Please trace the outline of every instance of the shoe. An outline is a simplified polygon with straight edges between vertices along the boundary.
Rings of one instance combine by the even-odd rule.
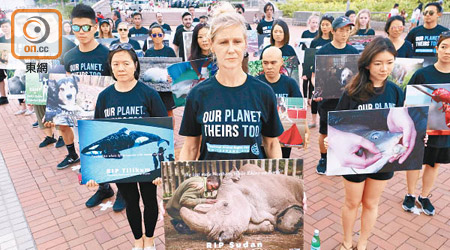
[[[39,148],[42,148],[47,146],[51,144],[56,142],[56,139],[53,137],[46,136],[44,140],[39,144]]]
[[[123,197],[120,192],[117,192],[116,199],[113,206],[113,211],[115,212],[119,212],[125,209],[126,207],[126,203]]]
[[[24,114],[26,116],[31,116],[29,115],[34,114],[35,111],[33,110],[29,110],[27,109]]]
[[[132,250],[144,250],[144,248],[139,248],[133,247]]]
[[[85,204],[88,208],[94,207],[100,204],[105,199],[112,197],[114,194],[114,192],[110,186],[109,189],[105,190],[103,190],[99,188],[95,194],[90,198],[88,200]]]
[[[69,167],[69,165],[76,163],[80,161],[80,159],[78,155],[76,155],[73,157],[69,155],[66,155],[65,159],[57,165],[57,169],[60,170],[64,169],[68,167]]]
[[[153,240],[153,246],[148,247],[144,247],[144,250],[156,250],[155,242]]]
[[[9,102],[7,98],[8,97],[0,97],[0,105],[8,104]]]
[[[316,123],[311,123],[313,124],[308,124],[308,127],[311,128],[315,128],[316,127]]]
[[[37,128],[39,124],[38,124],[37,120],[36,122],[32,124],[33,129],[34,128]]]
[[[19,110],[15,112],[14,115],[20,115],[25,114],[27,110]]]
[[[413,212],[414,211],[415,203],[415,196],[413,196],[409,194],[407,194],[406,196],[405,194],[404,203],[403,201],[402,207],[405,211],[409,212]]]
[[[421,206],[423,212],[427,215],[433,216],[435,213],[435,209],[433,205],[432,206],[430,199],[428,198],[432,196],[430,194],[429,196],[424,198],[420,196],[418,197],[418,201]]]
[[[326,167],[327,161],[326,163],[326,158],[321,158],[319,161],[319,162],[316,168],[316,172],[321,175],[324,175],[326,171]]]
[[[55,148],[59,148],[64,146],[65,144],[64,140],[63,140],[62,136],[59,136],[59,137],[55,145]]]

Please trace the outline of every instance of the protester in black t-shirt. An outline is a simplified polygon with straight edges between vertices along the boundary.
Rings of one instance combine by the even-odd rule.
[[[101,19],[99,26],[100,24],[98,35],[97,37],[102,39],[103,38],[115,38],[112,34],[112,28],[110,23],[108,19]]]
[[[144,57],[176,57],[175,53],[172,48],[168,47],[163,44],[164,34],[164,30],[160,25],[156,25],[151,27],[149,34],[153,42],[154,46],[146,51]],[[171,91],[167,92],[158,92],[165,106],[169,116],[173,118],[173,109],[175,109],[175,105],[172,93]]]
[[[230,3],[225,3],[215,11],[215,16],[212,20],[211,27],[211,37],[212,45],[211,49],[216,56],[219,69],[215,75],[194,87],[186,97],[186,105],[179,134],[187,137],[180,153],[180,160],[195,160],[200,152],[199,160],[240,159],[261,159],[263,156],[261,152],[261,145],[264,140],[265,151],[268,158],[282,158],[280,145],[277,138],[283,131],[277,111],[276,97],[273,91],[268,85],[245,73],[242,69],[242,62],[246,47],[246,32],[245,21],[242,15],[237,14]]]
[[[350,23],[351,21],[354,25],[355,24],[356,18],[356,12],[353,10],[349,10],[347,11],[346,11],[344,15],[350,19]]]
[[[323,15],[320,21],[318,33],[311,43],[310,48],[314,48],[318,49],[325,45],[326,44],[332,41],[333,37],[332,30],[332,22],[334,21],[334,17],[326,15]]]
[[[191,21],[194,23],[198,23],[200,20],[199,19],[195,17],[195,7],[191,5],[191,6],[188,7],[188,10],[191,15],[193,20]]]
[[[412,58],[414,54],[413,48],[411,43],[408,41],[403,39],[402,36],[405,24],[405,20],[402,16],[396,15],[391,17],[390,17],[386,23],[385,27],[385,31],[388,35],[389,38],[394,45],[397,51],[397,57],[408,58]]]
[[[310,16],[307,21],[307,25],[308,29],[303,32],[301,36],[301,38],[314,38],[317,36],[319,24],[319,16],[318,16],[314,14]]]
[[[117,32],[118,25],[122,22],[121,17],[120,11],[116,10],[112,12],[114,13],[113,14],[112,19],[114,23],[113,24],[113,31],[112,31],[113,33]]]
[[[135,40],[129,38],[129,30],[126,22],[122,22],[118,25],[119,39],[115,40],[111,42],[111,45],[119,43],[128,43],[133,46],[134,49],[137,50],[141,50],[141,48],[140,43]]]
[[[72,27],[76,38],[79,42],[79,46],[75,47],[64,55],[65,68],[68,73],[75,74],[81,74],[111,76],[107,61],[108,49],[104,46],[98,43],[94,38],[95,32],[97,29],[97,25],[95,22],[95,12],[91,7],[83,4],[75,5],[71,15],[72,21]],[[68,154],[62,162],[57,165],[57,169],[63,169],[80,160],[75,150],[73,130],[67,126],[59,126],[68,151]],[[99,205],[104,199],[112,197],[115,194],[109,184],[101,184],[97,191],[86,203],[86,207],[93,207]],[[119,191],[112,209],[119,212],[125,208],[125,203]]]
[[[403,91],[393,83],[387,80],[393,69],[396,51],[394,45],[386,38],[378,37],[366,46],[358,62],[359,72],[346,87],[345,92],[342,96],[336,109],[340,110],[359,109],[357,110],[372,109],[378,107],[403,107],[404,96]],[[356,249],[366,249],[367,243],[378,216],[379,201],[388,180],[393,177],[393,172],[382,172],[384,173],[344,175],[345,200],[342,211],[343,231],[343,240],[340,249],[351,249],[353,240],[353,230],[360,204],[362,203],[361,230]],[[349,132],[343,132],[333,127],[334,124],[330,124],[330,134],[332,130],[335,136],[328,138],[328,142],[331,150],[335,151],[339,161],[346,167],[364,168],[373,164],[381,158],[381,153],[375,144],[360,136]],[[413,150],[416,138],[416,132],[414,124],[406,108],[387,111],[387,122],[386,127],[390,132],[403,132],[403,145],[409,148],[402,155],[391,157],[390,162],[398,160],[400,164],[404,162]],[[368,156],[364,153],[361,157],[352,149],[363,148],[374,155]]]
[[[441,15],[442,17],[442,6],[438,3],[428,3],[425,7],[423,14],[424,18],[424,24],[420,26],[416,27],[409,32],[405,39],[411,42],[413,46],[414,50],[414,56],[419,57],[431,56],[435,56],[437,42],[441,33],[449,29],[438,24],[438,20]]]
[[[209,25],[200,23],[194,28],[193,32],[190,57],[188,59],[190,62],[192,67],[196,73],[199,81],[200,82],[208,78],[209,78],[209,73],[208,66],[211,64],[212,60],[211,48],[211,44],[208,37],[208,33],[210,28]],[[206,60],[198,60],[200,59],[208,59]]]
[[[348,54],[359,54],[357,50],[352,46],[347,44],[347,41],[350,35],[350,26],[354,26],[346,16],[342,16],[335,19],[332,24],[333,32],[332,30],[333,38],[332,42],[325,45],[315,53],[318,55]],[[327,151],[324,145],[324,139],[327,135],[328,117],[328,111],[334,111],[338,102],[338,99],[329,99],[315,98],[314,101],[320,102],[318,106],[318,111],[320,116],[319,139],[319,146],[321,157],[317,166],[316,171],[319,174],[324,174],[326,170],[326,153]],[[315,74],[316,73],[312,73],[312,82],[315,86]],[[316,70],[314,66],[313,72]]]
[[[280,74],[280,70],[283,65],[282,53],[280,49],[273,46],[268,48],[263,52],[262,59],[262,64],[264,72],[265,73],[257,77],[257,78],[271,86],[274,91],[277,98],[282,97],[302,97],[299,87],[298,83],[293,78]],[[282,154],[283,158],[290,158],[291,148],[289,147],[282,147]],[[308,134],[304,141],[305,148],[307,147],[308,141]],[[309,132],[307,126],[305,119],[306,134]]]
[[[105,118],[118,119],[122,118],[163,117],[168,116],[164,106],[156,91],[138,80],[140,71],[139,61],[137,56],[131,45],[126,43],[112,45],[108,58],[108,63],[111,68],[113,76],[116,82],[101,92],[98,97],[95,109],[95,118]],[[126,212],[128,221],[132,230],[135,240],[134,247],[139,249],[156,247],[153,236],[158,216],[157,189],[156,185],[162,184],[161,178],[157,178],[151,182],[144,180],[134,183],[118,183],[116,184],[127,204]],[[121,115],[119,112],[111,112],[121,108],[125,109],[138,107],[138,114]],[[142,197],[144,206],[144,215],[145,237],[143,237],[142,226],[142,214],[140,208],[140,197]],[[91,179],[87,184],[88,188],[98,185]],[[141,178],[146,179],[145,174]]]
[[[271,46],[274,46],[278,48],[282,51],[282,56],[286,56],[288,57],[292,56],[296,56],[296,53],[292,46],[288,44],[290,39],[289,28],[287,24],[283,21],[283,20],[279,19],[274,21],[273,26],[271,31],[270,42],[271,44],[264,48],[261,54],[261,58],[260,59],[262,58],[262,54],[264,50]]]
[[[274,12],[275,10],[273,4],[269,2],[267,2],[264,6],[263,10],[265,15],[265,16],[258,24],[256,29],[258,34],[262,35],[264,34],[268,36],[270,35],[274,19],[273,18]]]
[[[427,142],[424,153],[423,164],[425,165],[422,178],[423,180],[422,191],[418,199],[424,213],[428,215],[434,215],[436,210],[429,199],[431,191],[434,185],[435,179],[439,171],[440,164],[450,163],[450,135],[430,135]],[[436,49],[438,60],[435,64],[417,70],[411,78],[408,84],[442,84],[450,82],[450,31],[446,31],[445,33],[442,33],[438,42]],[[420,170],[411,170],[406,173],[408,188],[408,192],[405,198],[402,206],[404,210],[412,212],[415,206],[415,198],[416,184],[419,178]]]
[[[161,26],[164,30],[165,32],[172,31],[170,26],[166,23],[163,22],[163,16],[161,12],[157,12],[156,15],[156,19],[157,21],[153,23],[149,26],[149,30],[150,30],[152,26],[156,24]]]
[[[369,10],[367,9],[363,9],[358,12],[358,13],[356,17],[355,24],[354,28],[352,29],[351,33],[352,37],[354,35],[362,36],[375,35],[375,30],[371,29],[370,22],[371,15]]]
[[[244,15],[245,11],[245,9],[242,4],[237,4],[235,5],[236,11],[236,12],[242,15]],[[246,22],[247,31],[248,30],[252,30],[252,29],[249,23]]]
[[[186,32],[192,31],[192,16],[189,12],[185,12],[182,16],[182,20],[183,26],[182,28],[177,30],[174,37],[173,41],[174,49],[176,53],[180,57],[182,57],[185,61],[184,48],[183,33]]]
[[[0,19],[0,26],[2,31],[4,35],[0,38],[0,43],[11,43],[11,24],[9,19]],[[7,104],[9,103],[7,97],[6,98],[5,81],[4,81],[7,77],[6,72],[4,69],[0,69],[0,105]]]
[[[134,26],[130,29],[129,30],[128,37],[145,36],[147,36],[149,31],[149,30],[142,26],[141,27],[142,19],[142,14],[138,12],[136,12],[132,14],[132,18]]]

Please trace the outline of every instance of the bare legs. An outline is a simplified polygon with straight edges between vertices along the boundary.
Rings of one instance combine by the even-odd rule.
[[[424,170],[422,178],[422,189],[421,196],[423,197],[427,197],[430,193],[433,186],[438,173],[440,164],[436,163],[435,163],[434,167],[430,166],[431,165],[424,164]],[[406,172],[408,191],[409,194],[413,195],[415,194],[417,182],[420,176],[420,170],[411,170]]]

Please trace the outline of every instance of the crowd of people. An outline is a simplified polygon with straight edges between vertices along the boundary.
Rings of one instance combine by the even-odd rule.
[[[261,58],[264,74],[258,77],[248,75],[247,30],[252,29],[243,16],[245,10],[242,5],[219,4],[212,12],[212,17],[203,16],[196,19],[193,7],[181,15],[181,24],[175,30],[171,47],[164,43],[165,35],[173,29],[163,21],[163,14],[157,11],[154,22],[147,28],[142,26],[142,13],[132,13],[133,26],[121,21],[120,14],[115,10],[110,20],[86,5],[80,3],[73,8],[70,21],[63,22],[64,35],[75,36],[78,46],[64,37],[62,63],[67,74],[80,74],[112,76],[116,82],[102,91],[98,96],[95,109],[95,118],[130,118],[105,112],[108,108],[142,106],[140,117],[158,117],[173,116],[174,100],[171,92],[158,92],[139,80],[140,68],[137,50],[143,50],[145,57],[181,57],[186,60],[207,59],[207,63],[214,62],[219,70],[209,78],[197,71],[200,83],[192,89],[187,97],[179,133],[185,140],[177,161],[202,160],[290,158],[290,148],[281,147],[277,137],[282,134],[283,128],[277,110],[277,97],[306,97],[313,117],[309,129],[317,127],[317,114],[319,114],[319,148],[321,156],[316,168],[318,174],[326,174],[328,146],[337,145],[328,141],[328,112],[338,110],[366,109],[376,102],[391,107],[404,107],[404,91],[387,79],[393,69],[395,57],[437,57],[437,62],[416,71],[408,84],[438,84],[450,82],[450,31],[437,23],[443,11],[441,4],[435,2],[418,6],[411,18],[411,28],[405,39],[403,36],[407,21],[395,3],[386,22],[384,35],[375,37],[365,48],[358,61],[358,70],[339,99],[322,99],[314,96],[315,68],[301,76],[302,88],[293,78],[280,74],[284,56],[295,56],[297,51],[289,44],[291,36],[300,36],[289,32],[289,27],[285,21],[274,18],[275,7],[269,2],[264,7],[264,18],[258,21],[256,32],[270,37],[270,44],[262,50]],[[361,230],[356,249],[365,249],[378,215],[379,201],[388,180],[394,176],[394,172],[383,173],[347,175],[343,177],[345,196],[342,212],[343,240],[340,249],[353,249],[352,239],[358,208],[362,205]],[[348,43],[349,36],[372,36],[377,33],[371,27],[371,13],[367,8],[356,12],[350,10],[340,17],[311,15],[307,21],[307,29],[301,34],[302,38],[312,38],[310,48],[316,48],[316,55],[338,55],[359,54],[358,50]],[[120,211],[126,208],[127,217],[135,240],[133,249],[156,249],[153,236],[158,216],[156,189],[162,180],[158,178],[149,182],[117,183],[118,190],[113,210]],[[422,189],[417,198],[423,212],[428,215],[435,215],[435,209],[430,200],[432,190],[440,164],[450,163],[450,136],[434,135],[427,138],[423,163]],[[38,125],[46,136],[39,147],[44,147],[54,143],[59,147],[65,145],[68,155],[55,167],[64,169],[80,160],[74,138],[74,127],[57,125],[61,140],[54,139],[54,124],[50,121],[43,121],[46,106],[35,105],[34,109]],[[391,161],[403,163],[412,151],[416,135],[412,132],[410,119],[403,109],[390,112],[389,117],[401,117],[405,119],[390,119],[389,131],[403,133],[406,152]],[[346,159],[348,166],[364,167],[373,163],[359,158],[352,150],[356,148],[366,148],[376,156],[380,153],[373,143],[349,136],[340,150],[353,157]],[[416,186],[421,170],[406,171],[407,189],[402,207],[406,211],[414,211],[416,200]],[[86,186],[99,188],[86,203],[87,208],[94,207],[115,194],[110,184],[98,184],[91,180]],[[222,119],[222,115],[233,110],[241,110],[251,114],[252,119],[238,122]],[[0,43],[11,43],[11,22],[5,18],[0,20],[0,26],[3,34]],[[5,89],[6,71],[0,69],[0,104],[8,104]],[[185,58],[183,32],[193,32],[190,56]],[[153,42],[151,47],[145,43],[143,47],[131,37],[146,36]],[[232,153],[220,149],[220,145],[239,146],[242,151]],[[108,48],[98,42],[95,38],[115,38]],[[32,113],[22,101],[17,115]],[[185,226],[175,211],[173,226]],[[85,64],[96,64],[89,70],[81,70]],[[144,203],[143,216],[139,207],[140,196]],[[246,133],[248,127],[252,127],[256,133]],[[142,227],[143,217],[145,232]]]

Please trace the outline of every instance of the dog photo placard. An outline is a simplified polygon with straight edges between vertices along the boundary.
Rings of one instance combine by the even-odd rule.
[[[139,182],[144,181],[149,182],[161,175],[161,165],[163,161],[173,160],[174,154],[174,144],[172,122],[172,118],[168,117],[161,118],[117,119],[80,120],[78,124],[81,164],[82,184],[86,184],[90,180],[94,180],[98,183],[117,182]]]
[[[406,100],[405,102],[407,106],[429,106],[427,134],[432,135],[450,135],[450,83],[446,84],[434,84],[412,85],[407,85],[406,96]]]
[[[328,134],[327,175],[340,175],[365,174],[406,170],[416,170],[422,168],[422,164],[428,112],[428,107],[423,106],[421,107],[404,107],[385,109],[334,111],[328,113]],[[407,127],[411,128],[411,133],[404,134],[400,127]],[[406,147],[406,140],[409,144]]]
[[[167,250],[190,249],[253,249],[280,250],[303,249],[303,214],[304,195],[303,186],[303,161],[299,159],[267,159],[263,160],[194,161],[184,162],[163,162],[161,172],[164,203],[166,212],[164,216],[165,246]]]
[[[64,65],[61,65],[59,60],[48,60],[44,62],[42,61],[32,61],[26,63],[34,63],[34,67],[39,67],[39,64],[45,63],[47,66],[47,72],[43,73],[39,73],[35,72],[26,73],[26,95],[25,99],[27,104],[40,105],[46,105],[47,101],[48,85],[49,77],[49,73],[56,73],[65,74]]]
[[[24,99],[25,97],[26,85],[26,81],[25,70],[6,70],[7,80],[6,80],[8,88],[8,98],[15,99]]]
[[[357,62],[360,56],[358,55],[316,55],[315,62],[315,88],[314,97],[321,97],[325,99],[339,99],[343,92],[345,85],[350,82],[352,78],[357,72]]]
[[[284,129],[284,131],[282,135],[278,137],[281,144],[285,147],[302,147],[306,141],[305,134],[307,130],[307,122],[306,115],[307,111],[305,103],[303,98],[291,97],[282,97],[277,99],[277,103],[278,113]]]
[[[0,43],[0,69],[21,70],[25,70],[26,68],[25,63],[21,60],[15,58],[11,53],[11,44],[7,43]]]
[[[107,76],[75,75],[69,76],[62,74],[50,74],[48,84],[47,104],[45,117],[46,121],[52,121],[57,125],[76,126],[76,121],[82,119],[92,119],[94,116],[95,105],[98,94],[105,88],[114,83],[113,77]]]
[[[169,74],[167,70],[170,65],[181,62],[183,60],[179,57],[144,57],[139,59],[141,67],[141,73],[139,79],[144,83],[150,86],[159,92],[171,92],[171,83],[168,78]]]

